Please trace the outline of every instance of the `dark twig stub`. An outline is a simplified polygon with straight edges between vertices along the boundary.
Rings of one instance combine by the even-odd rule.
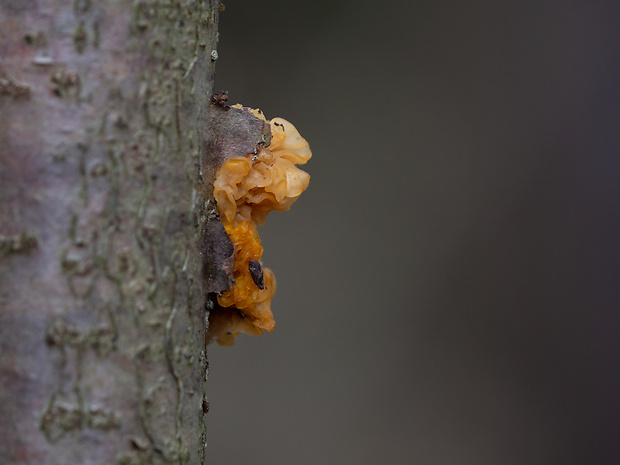
[[[257,260],[251,259],[249,262],[249,269],[252,279],[258,288],[262,290],[264,289],[264,281],[263,270],[261,264]]]

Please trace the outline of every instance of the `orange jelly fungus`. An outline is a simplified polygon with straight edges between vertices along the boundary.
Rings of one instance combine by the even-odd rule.
[[[307,163],[311,156],[309,145],[292,124],[282,118],[275,118],[270,121],[272,135],[271,144],[257,153],[229,159],[218,170],[214,187],[214,194],[222,222],[235,247],[233,275],[234,281],[233,288],[217,297],[220,306],[238,310],[229,312],[218,312],[210,324],[210,340],[216,339],[221,345],[231,345],[238,332],[254,335],[262,334],[263,329],[271,331],[275,325],[271,308],[271,301],[276,289],[275,277],[269,268],[262,268],[264,285],[262,289],[256,284],[249,269],[250,260],[260,261],[263,250],[257,230],[257,224],[262,225],[268,213],[274,210],[287,211],[308,185],[310,176],[295,165]],[[265,120],[260,110],[250,110],[258,117]]]

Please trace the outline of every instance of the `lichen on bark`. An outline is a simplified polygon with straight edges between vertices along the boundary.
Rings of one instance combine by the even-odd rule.
[[[0,293],[0,368],[3,378],[0,394],[1,463],[199,464],[204,462],[204,413],[207,360],[204,345],[206,319],[200,248],[208,193],[202,186],[201,174],[210,164],[204,141],[210,140],[209,109],[212,91],[218,16],[218,1],[127,1],[23,2],[0,0]]]

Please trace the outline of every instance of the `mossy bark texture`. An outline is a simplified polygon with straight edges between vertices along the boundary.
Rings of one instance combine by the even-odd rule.
[[[201,238],[208,212],[205,207],[211,181],[201,176],[210,163],[206,151],[213,136],[208,108],[212,93],[219,2],[211,0],[0,0],[0,464],[204,464],[207,360],[204,346],[206,321],[202,275]]]

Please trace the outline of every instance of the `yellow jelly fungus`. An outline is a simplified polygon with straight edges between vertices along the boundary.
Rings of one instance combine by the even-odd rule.
[[[287,211],[308,185],[310,176],[295,165],[307,163],[311,156],[309,145],[292,124],[281,118],[274,118],[270,122],[272,137],[270,145],[257,153],[229,159],[218,170],[214,187],[214,194],[222,222],[235,247],[233,276],[234,280],[233,288],[217,297],[220,306],[231,308],[229,312],[216,311],[210,321],[208,341],[216,340],[223,345],[231,345],[238,332],[255,335],[261,334],[263,329],[271,331],[275,325],[270,306],[276,287],[275,277],[269,268],[262,268],[265,287],[261,290],[255,282],[249,269],[250,260],[259,261],[263,252],[256,226],[263,224],[268,213],[274,210]],[[251,110],[256,117],[266,120],[260,110]]]

